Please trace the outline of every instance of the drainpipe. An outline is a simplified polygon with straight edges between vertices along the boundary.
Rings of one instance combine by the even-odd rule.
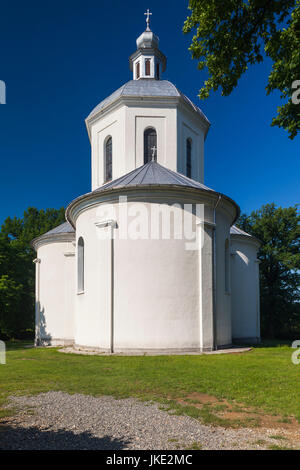
[[[113,222],[110,224],[111,234],[110,232],[111,240],[111,326],[110,345],[110,352],[113,353],[114,351],[114,227],[115,229],[117,223]]]
[[[217,309],[217,302],[216,279],[216,275],[217,271],[216,266],[216,210],[222,198],[222,194],[218,194],[218,199],[214,207],[213,214],[213,224],[214,222],[213,231],[213,281],[212,279],[213,285],[213,349],[216,350],[217,348],[217,321],[216,316],[217,312],[216,307]]]

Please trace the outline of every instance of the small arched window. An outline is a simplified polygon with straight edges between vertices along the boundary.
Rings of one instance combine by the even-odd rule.
[[[192,141],[189,137],[186,142],[186,173],[187,177],[191,178],[192,174]]]
[[[82,237],[79,237],[77,245],[77,258],[78,268],[77,287],[78,293],[82,293],[84,290],[84,241]]]
[[[225,272],[225,291],[226,293],[230,293],[230,248],[229,241],[230,240],[226,239],[225,244],[225,258],[224,262]]]
[[[139,61],[136,65],[136,79],[139,79],[140,75],[140,65]]]
[[[149,161],[153,160],[157,161],[157,134],[155,129],[153,128],[149,128],[144,131],[144,163],[148,163]]]
[[[146,59],[145,62],[145,74],[146,76],[150,76],[150,75],[151,59]]]
[[[112,139],[110,136],[106,141],[105,145],[105,149],[104,168],[104,174],[105,172],[104,178],[104,182],[109,182],[112,178]]]

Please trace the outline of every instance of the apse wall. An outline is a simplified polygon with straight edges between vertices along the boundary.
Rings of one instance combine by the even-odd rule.
[[[36,344],[63,345],[74,344],[74,303],[75,281],[75,251],[73,243],[71,242],[58,242],[48,243],[38,247],[37,251],[36,270]]]
[[[255,343],[260,341],[260,315],[259,292],[259,262],[257,259],[257,252],[259,248],[259,243],[255,238],[244,236],[231,236],[231,297],[232,319],[232,334],[234,341],[241,342]]]
[[[216,219],[216,257],[215,261],[216,265],[216,283],[215,287],[216,291],[216,302],[215,309],[216,313],[215,326],[216,346],[220,348],[224,346],[228,346],[232,344],[232,333],[231,310],[231,289],[230,282],[228,282],[230,274],[228,269],[229,255],[230,257],[229,250],[230,227],[232,220],[232,216],[224,211],[217,210]]]
[[[199,303],[199,250],[185,250],[185,239],[118,239],[124,223],[117,207],[114,217],[106,217],[107,225],[99,214],[100,205],[81,212],[76,222],[76,230],[77,238],[82,237],[84,241],[84,260],[89,269],[85,270],[84,291],[76,295],[76,322],[75,343],[79,346],[86,346],[107,351],[112,347],[114,351],[143,351],[156,350],[185,351],[200,350]],[[139,201],[128,202],[128,212],[139,210]],[[142,201],[141,210],[151,212],[151,202]],[[112,242],[109,238],[113,229],[117,236]],[[114,229],[109,221],[113,219],[117,221]],[[173,211],[181,215],[182,209],[178,208]],[[103,239],[106,232],[108,239]]]

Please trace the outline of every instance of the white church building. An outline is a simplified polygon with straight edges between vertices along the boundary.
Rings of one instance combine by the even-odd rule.
[[[233,225],[239,216],[239,207],[231,198],[204,185],[204,145],[210,125],[204,113],[172,83],[162,79],[166,66],[166,58],[159,48],[159,39],[150,29],[148,12],[146,29],[137,39],[137,50],[129,58],[133,78],[96,106],[85,121],[91,145],[92,179],[90,192],[73,200],[66,209],[66,222],[34,240],[32,244],[37,253],[36,264],[36,345],[69,345],[96,350],[100,352],[125,353],[202,352],[230,346],[234,342],[258,342],[260,337],[258,240]]]

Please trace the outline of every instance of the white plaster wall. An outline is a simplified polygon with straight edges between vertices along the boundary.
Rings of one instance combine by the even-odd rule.
[[[260,338],[260,325],[259,302],[259,264],[257,260],[257,255],[258,245],[254,242],[245,238],[232,237],[231,242],[231,269],[232,325],[232,331],[233,339],[238,339],[251,340]]]
[[[192,179],[204,183],[204,132],[198,118],[193,113],[189,112],[182,107],[178,111],[178,116],[177,123],[178,129],[177,133],[178,139],[178,150],[177,155],[178,159],[177,166],[177,171],[186,175],[186,163],[187,159],[186,142],[189,137],[192,141]]]
[[[200,341],[201,349],[210,351],[214,349],[214,315],[213,311],[214,305],[213,278],[213,261],[214,257],[213,252],[213,229],[211,225],[203,225],[198,228],[203,232],[200,236],[200,242],[201,248],[199,251],[199,292],[200,314]]]
[[[112,179],[115,179],[127,172],[124,154],[125,156],[125,135],[124,131],[125,127],[125,107],[123,106],[98,119],[93,125],[91,131],[92,175],[92,191],[103,184],[104,184],[104,148],[106,140],[110,135],[112,138],[112,153],[113,157],[112,172]]]
[[[176,158],[177,154],[176,141],[177,137],[176,120],[176,108],[153,104],[151,107],[146,103],[141,102],[140,107],[126,107],[125,142],[126,154],[125,152],[126,172],[128,172],[143,165],[144,163],[144,130],[149,127],[155,127],[157,134],[157,161],[162,165],[176,171]]]
[[[50,339],[51,345],[72,343],[74,339],[74,299],[75,277],[75,256],[69,255],[75,250],[72,242],[56,242],[44,245],[38,248],[37,256],[41,261],[39,267],[39,279],[35,282],[39,282],[39,296],[36,300],[38,303],[38,310],[37,314],[40,320],[40,326],[37,325],[37,330],[40,334],[40,338]]]
[[[146,78],[147,79],[151,78],[155,78],[156,65],[157,61],[156,57],[152,55],[144,55],[144,54],[133,61],[133,78],[134,80]],[[150,75],[146,75],[146,69],[145,65],[146,59],[150,59]],[[139,78],[137,78],[136,71],[136,66],[138,62],[140,65],[140,74]]]
[[[204,177],[204,132],[198,115],[175,103],[167,103],[163,104],[158,100],[154,100],[146,97],[141,99],[139,105],[122,104],[97,119],[91,128],[92,168],[92,191],[104,183],[104,148],[106,139],[110,136],[112,137],[112,179],[115,179],[143,165],[144,161],[144,130],[149,127],[154,127],[157,132],[157,162],[174,171],[186,174],[186,138],[192,138],[192,178],[203,183]]]
[[[232,344],[231,313],[231,288],[227,293],[225,287],[225,241],[230,238],[230,225],[233,219],[223,211],[217,210],[216,217],[216,342],[217,346],[224,346]]]
[[[199,330],[198,260],[195,251],[185,251],[182,240],[150,240],[124,241],[116,242],[115,257],[115,349],[191,349],[200,347]]]
[[[110,250],[111,240],[99,240],[97,236],[95,209],[83,213],[77,221],[76,227],[77,241],[80,236],[84,239],[84,293],[77,294],[77,280],[75,297],[76,309],[76,316],[75,343],[81,345],[92,347],[100,347],[109,351],[110,343],[109,339],[110,325],[110,296],[111,286],[110,263],[111,257]],[[77,251],[76,253],[76,264],[77,262]]]
[[[139,107],[134,106],[132,107],[123,105],[101,117],[92,125],[91,136],[92,160],[92,190],[93,190],[104,184],[104,147],[106,139],[110,136],[112,137],[112,179],[115,179],[135,169],[144,164],[144,130],[148,127],[154,127],[157,132],[157,161],[166,167],[176,170],[177,155],[176,150],[177,131],[176,124],[176,109],[171,107],[154,106],[150,107],[142,103]]]
[[[159,349],[198,349],[200,345],[199,312],[199,252],[195,250],[190,251],[185,249],[185,240],[119,240],[118,233],[122,223],[116,210],[116,218],[118,226],[113,244],[114,265],[113,302],[114,309],[113,340],[114,350]],[[93,207],[81,213],[77,219],[76,228],[77,237],[83,236],[85,243],[85,262],[88,267],[85,272],[85,294],[76,295],[76,325],[75,342],[79,345],[109,350],[110,346],[111,318],[111,263],[112,247],[111,240],[99,239],[99,231],[109,231],[111,227],[103,228],[98,227],[94,224],[104,219],[99,216],[99,208]],[[142,202],[143,206],[148,208],[150,213],[150,203]]]

